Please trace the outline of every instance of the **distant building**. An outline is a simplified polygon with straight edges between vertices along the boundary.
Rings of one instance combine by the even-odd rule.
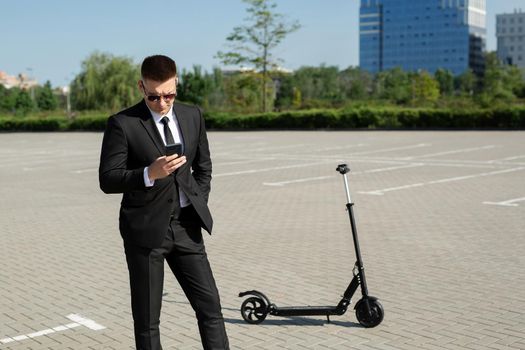
[[[500,14],[496,16],[497,56],[505,63],[515,65],[521,68],[525,68],[525,14],[521,10],[517,10],[511,14]]]
[[[484,67],[483,55],[486,44],[486,0],[361,0],[360,13],[360,65],[362,69],[374,73],[398,67],[408,71],[426,70],[432,73],[441,68],[450,70],[453,74],[458,75],[470,68],[477,74],[482,74]]]
[[[17,76],[12,76],[7,74],[6,72],[0,71],[0,84],[9,89],[13,87],[16,87],[24,89],[29,89],[38,85],[38,82],[35,80],[30,78],[24,74],[20,74]]]

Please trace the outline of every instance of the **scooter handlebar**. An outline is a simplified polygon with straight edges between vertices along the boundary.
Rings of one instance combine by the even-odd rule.
[[[336,170],[341,174],[343,175],[344,182],[347,200],[347,203],[352,203],[349,189],[348,182],[346,174],[349,172],[350,172],[350,168],[346,165],[348,164],[339,164]]]
[[[350,168],[346,165],[348,164],[340,164],[336,169],[339,173],[343,175],[349,172],[350,172]]]

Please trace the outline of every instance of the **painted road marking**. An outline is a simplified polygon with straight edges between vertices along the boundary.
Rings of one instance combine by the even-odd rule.
[[[71,171],[71,173],[80,174],[92,172],[95,172],[99,170],[96,168],[90,168],[88,169],[83,169]]]
[[[336,176],[334,175],[329,175],[331,176],[326,176],[314,177],[298,179],[285,181],[277,182],[267,182],[263,183],[263,185],[270,186],[282,186],[290,184],[300,183],[305,182],[316,181],[333,178]]]
[[[103,326],[90,319],[88,319],[77,314],[71,314],[65,317],[75,322],[68,324],[46,329],[28,334],[11,337],[0,339],[0,344],[5,344],[34,338],[54,333],[63,331],[81,326],[84,326],[92,330],[97,331],[107,328]]]
[[[517,198],[499,202],[494,202],[486,201],[482,203],[485,204],[492,205],[507,206],[511,206],[516,207],[520,205],[518,204],[514,204],[517,202],[525,201],[525,197],[520,197],[522,198]]]
[[[298,183],[302,183],[312,181],[317,181],[337,177],[334,175],[329,176],[325,176],[304,178],[284,181],[276,182],[266,182],[262,185],[271,186],[281,186]],[[352,172],[349,174],[354,175],[364,174],[388,171],[407,168],[423,166],[425,164],[418,163],[409,164],[405,165],[389,167],[385,168],[373,169],[365,171]]]
[[[405,146],[390,148],[381,149],[368,151],[359,152],[355,153],[352,153],[348,156],[360,155],[377,153],[390,152],[394,151],[411,149],[431,146],[431,144],[421,143],[420,144]]]
[[[524,170],[525,167],[519,167],[515,168],[483,173],[476,174],[443,179],[425,182],[411,184],[400,186],[382,189],[373,191],[360,191],[359,193],[363,194],[378,195],[383,195],[387,192],[395,191],[400,190],[411,188],[420,187],[428,185],[458,181],[475,178],[500,174],[517,171]]]
[[[492,149],[498,147],[498,146],[493,145],[489,145],[487,146],[477,147],[461,149],[440,152],[421,155],[420,155],[409,157],[401,158],[403,159],[410,160],[415,158],[419,158],[432,157],[446,155],[461,153],[470,152],[474,151]]]
[[[282,166],[266,168],[255,169],[240,171],[235,172],[225,173],[214,175],[214,178],[220,177],[240,175],[249,174],[256,174],[261,172],[265,172],[279,170],[296,168],[313,166],[317,165],[326,164],[329,162],[325,161],[324,162],[320,162],[301,164],[292,165],[286,166]]]

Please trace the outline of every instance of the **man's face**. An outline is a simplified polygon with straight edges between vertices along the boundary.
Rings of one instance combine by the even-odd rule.
[[[160,82],[148,79],[141,80],[138,82],[139,88],[144,96],[144,99],[149,108],[153,111],[162,115],[166,114],[174,103],[176,92],[176,82],[177,78],[174,77],[166,81]]]

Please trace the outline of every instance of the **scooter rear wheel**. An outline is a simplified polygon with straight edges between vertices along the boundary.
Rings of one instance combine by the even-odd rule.
[[[267,306],[263,299],[258,297],[249,297],[242,303],[241,308],[241,314],[243,318],[247,323],[254,324],[258,324],[264,321],[267,315]]]
[[[360,324],[366,328],[370,328],[375,327],[381,323],[384,317],[384,311],[382,305],[376,298],[372,298],[367,300],[361,299],[355,307],[357,320],[358,320]],[[367,305],[367,301],[368,301],[368,307]]]

